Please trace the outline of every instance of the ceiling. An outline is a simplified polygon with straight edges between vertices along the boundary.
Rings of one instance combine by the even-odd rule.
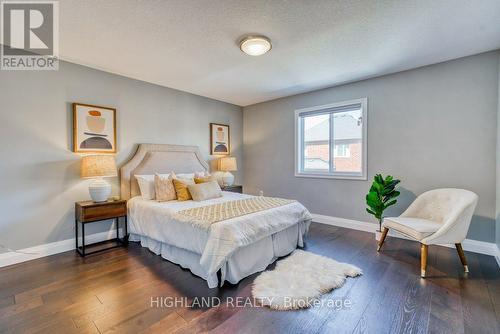
[[[500,48],[500,0],[494,0],[306,0],[93,0],[62,0],[60,4],[60,57],[68,61],[243,106],[326,87],[422,66]],[[268,54],[258,57],[245,56],[238,48],[238,39],[249,33],[266,35],[273,41],[273,48]]]

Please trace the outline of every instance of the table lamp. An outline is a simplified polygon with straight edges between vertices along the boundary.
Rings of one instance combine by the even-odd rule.
[[[111,193],[111,185],[102,178],[107,177],[117,177],[117,169],[114,157],[110,155],[89,155],[87,156],[83,156],[81,166],[81,178],[90,178],[95,179],[89,186],[89,192],[90,196],[94,202],[102,202],[107,201]]]
[[[231,186],[234,182],[234,176],[229,172],[232,171],[237,171],[237,165],[236,158],[234,157],[224,157],[219,160],[219,170],[225,172],[222,177],[224,187],[225,186]]]

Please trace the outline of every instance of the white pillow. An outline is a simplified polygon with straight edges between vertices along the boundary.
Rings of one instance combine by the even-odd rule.
[[[150,175],[134,175],[138,183],[142,198],[148,200],[153,200],[156,198],[155,193],[154,174]],[[171,174],[158,174],[159,176],[169,178],[167,177]]]
[[[199,178],[201,178],[211,176],[209,172],[205,171],[202,171],[194,173],[195,174],[194,177]]]
[[[180,179],[193,179],[196,177],[206,177],[211,175],[208,172],[204,171],[199,171],[201,172],[191,173],[182,173],[176,174],[176,177]]]
[[[195,173],[178,173],[180,174],[175,174],[177,178],[182,179],[193,179],[195,177]]]
[[[194,201],[202,201],[210,199],[222,197],[222,192],[220,187],[217,181],[211,181],[198,184],[188,185],[188,189]]]

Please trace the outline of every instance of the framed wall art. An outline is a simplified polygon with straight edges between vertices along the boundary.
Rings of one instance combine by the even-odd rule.
[[[116,153],[116,109],[112,108],[83,104],[77,103],[73,103],[73,151],[77,153]]]
[[[230,155],[230,130],[229,125],[210,123],[210,132],[211,154],[214,155]]]

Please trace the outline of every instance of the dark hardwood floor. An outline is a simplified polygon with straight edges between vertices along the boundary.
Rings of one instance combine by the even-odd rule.
[[[470,270],[468,276],[464,275],[455,249],[436,246],[429,246],[428,279],[419,278],[419,244],[402,239],[388,238],[381,253],[377,253],[373,234],[318,224],[312,224],[306,250],[359,266],[364,272],[363,276],[347,280],[345,285],[322,297],[324,301],[343,302],[344,308],[328,305],[297,311],[274,311],[259,307],[231,307],[230,299],[235,306],[239,297],[250,297],[252,281],[258,274],[247,278],[238,284],[216,289],[208,289],[206,282],[134,243],[126,249],[116,249],[82,259],[74,252],[68,252],[0,269],[0,333],[109,333],[166,332],[187,333],[211,331],[217,333],[397,333],[500,333],[500,271],[493,257],[466,252]],[[188,304],[203,297],[218,297],[222,302],[220,307],[151,307],[151,297],[187,297]]]

